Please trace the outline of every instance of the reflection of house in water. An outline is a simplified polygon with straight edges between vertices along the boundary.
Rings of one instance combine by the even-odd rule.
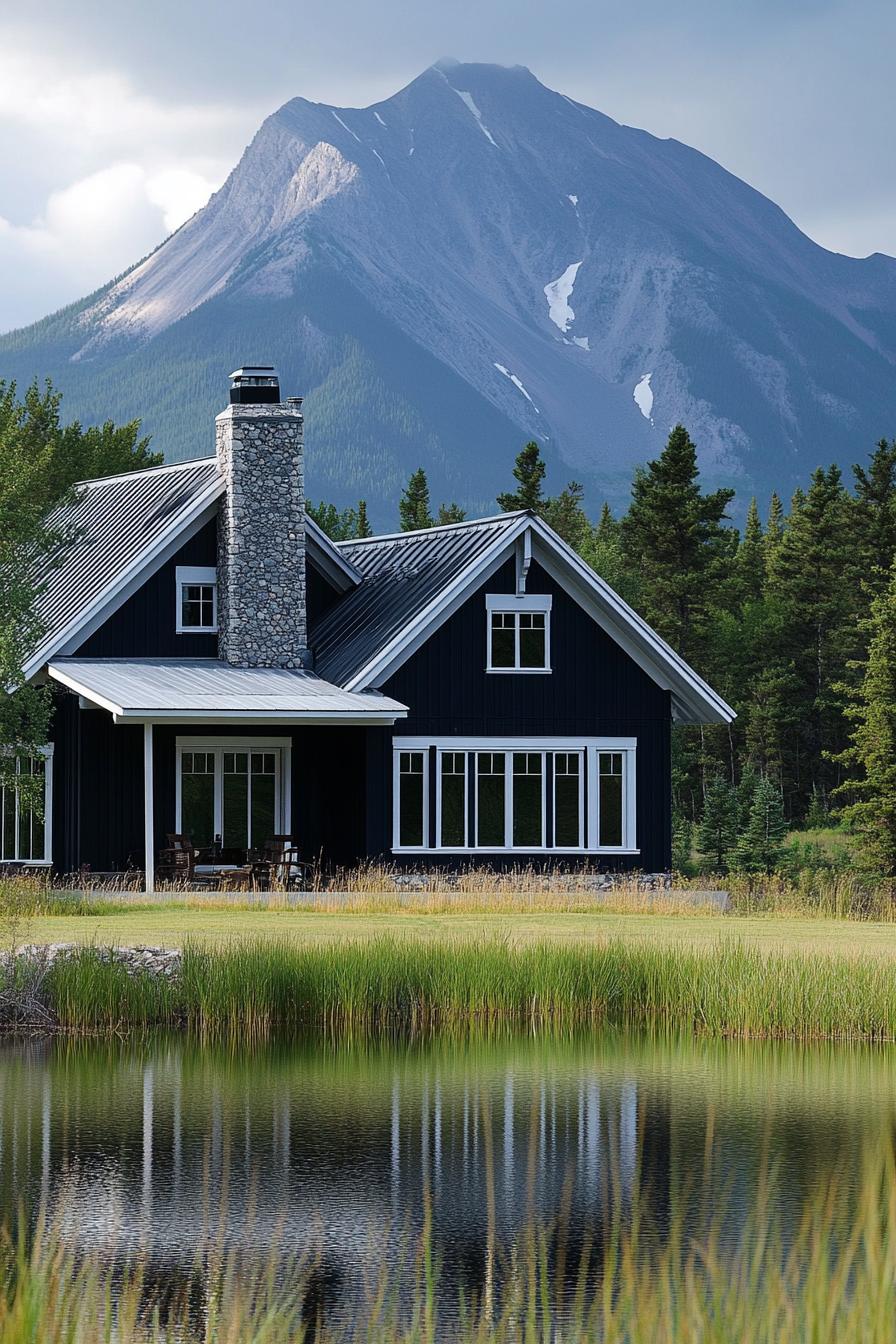
[[[609,1202],[629,1202],[639,1157],[638,1095],[634,1081],[602,1081],[595,1072],[540,1076],[511,1066],[470,1068],[467,1077],[398,1055],[394,1068],[382,1068],[366,1092],[356,1089],[335,1062],[331,1075],[318,1068],[311,1086],[303,1075],[304,1058],[279,1071],[215,1069],[187,1050],[162,1049],[142,1059],[128,1053],[81,1070],[52,1046],[28,1046],[6,1054],[0,1113],[0,1188],[6,1209],[43,1192],[57,1212],[65,1236],[84,1250],[141,1249],[154,1264],[187,1271],[201,1245],[217,1240],[260,1257],[322,1254],[326,1290],[346,1294],[386,1260],[395,1264],[421,1231],[425,1196],[432,1198],[434,1250],[442,1264],[446,1292],[481,1293],[491,1287],[496,1249],[515,1240],[530,1219],[551,1223],[568,1194],[569,1247],[573,1258],[583,1230],[598,1225]]]

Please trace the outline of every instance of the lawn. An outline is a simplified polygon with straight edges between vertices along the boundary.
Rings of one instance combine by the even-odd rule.
[[[363,940],[384,936],[415,939],[479,941],[501,939],[517,945],[547,941],[592,944],[616,939],[699,950],[734,940],[763,951],[804,952],[896,958],[896,924],[825,919],[705,915],[699,914],[595,913],[443,914],[362,914],[327,912],[136,906],[133,911],[106,915],[40,916],[29,919],[25,939],[36,942],[76,941],[101,944],[181,946],[185,941],[212,946],[234,939],[296,940],[307,945],[342,940]]]

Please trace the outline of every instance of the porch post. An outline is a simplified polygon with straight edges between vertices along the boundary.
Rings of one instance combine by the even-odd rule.
[[[154,821],[153,798],[153,724],[144,723],[144,766],[145,868],[145,891],[150,894],[154,889],[155,876],[154,867]]]

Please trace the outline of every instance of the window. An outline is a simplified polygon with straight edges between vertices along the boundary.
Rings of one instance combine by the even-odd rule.
[[[16,756],[15,761],[15,772],[17,779],[24,777],[39,779],[38,789],[43,788],[43,809],[34,808],[24,790],[16,783],[0,788],[0,861],[36,864],[49,864],[52,860],[52,773],[53,747],[48,745],[38,757]]]
[[[635,798],[635,739],[435,739],[394,739],[395,849],[440,852],[547,852],[636,853]],[[435,792],[434,840],[430,843],[429,796],[431,773]]]
[[[207,847],[220,835],[223,847],[246,850],[262,846],[276,834],[288,833],[291,826],[289,792],[290,744],[283,739],[263,740],[235,738],[228,741],[211,741],[207,739],[177,739],[178,770],[176,793],[176,830],[190,836],[195,847]]]
[[[176,627],[177,633],[204,632],[215,633],[218,627],[216,571],[214,567],[178,566],[176,570],[176,588],[177,594]]]
[[[418,848],[423,846],[428,829],[426,812],[427,796],[425,764],[425,756],[423,751],[407,751],[399,753],[398,796],[398,845],[402,848]]]
[[[440,827],[439,836],[439,846],[465,848],[467,843],[467,753],[447,751],[439,754],[439,779],[440,783],[439,804]]]
[[[487,672],[513,672],[544,673],[550,671],[550,623],[551,597],[547,595],[532,594],[516,597],[509,595],[486,595],[487,630]]]

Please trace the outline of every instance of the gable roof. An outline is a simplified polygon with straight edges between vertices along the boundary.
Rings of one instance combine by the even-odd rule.
[[[47,571],[35,609],[47,632],[28,659],[23,670],[26,678],[34,675],[51,657],[80,641],[153,573],[188,536],[208,520],[224,487],[214,458],[209,458],[80,483],[74,501],[53,511],[49,525],[73,528],[78,536],[60,565]]]
[[[527,515],[514,513],[476,521],[337,544],[340,552],[349,559],[363,582],[328,611],[311,633],[316,668],[323,677],[347,686],[366,682],[366,671],[372,660],[408,633],[408,629],[459,576],[476,573],[479,560],[517,531]]]
[[[23,669],[26,680],[36,674],[52,656],[73,653],[132,593],[144,584],[189,538],[212,518],[225,486],[214,456],[77,483],[74,501],[59,507],[50,516],[49,525],[71,529],[77,538],[59,566],[46,569],[35,610],[47,633],[31,653]],[[343,592],[360,583],[360,574],[311,518],[307,519],[307,539],[310,556],[338,591]]]
[[[735,712],[656,632],[541,519],[525,511],[430,530],[338,544],[363,576],[363,585],[340,601],[311,633],[319,672],[353,691],[380,686],[471,594],[514,553],[517,543],[532,546],[540,563],[653,680],[670,692],[674,717],[682,723],[732,722]]]

